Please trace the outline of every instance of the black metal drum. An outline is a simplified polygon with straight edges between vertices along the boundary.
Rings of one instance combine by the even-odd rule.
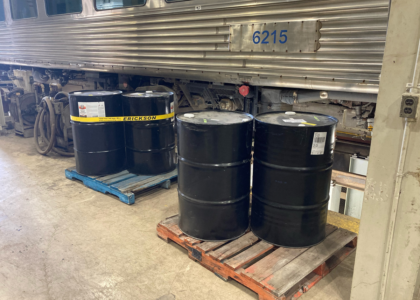
[[[179,225],[180,229],[189,236],[203,240],[227,240],[236,238],[245,233],[249,226],[250,163],[251,155],[253,123],[253,117],[245,113],[222,111],[202,111],[177,115],[178,151],[179,158],[178,169],[178,185],[180,218]]]
[[[70,93],[70,111],[74,145],[77,172],[85,175],[96,176],[117,173],[124,170],[125,166],[124,127],[123,122],[104,122],[99,118],[112,117],[121,117],[123,116],[121,91],[80,91]]]
[[[176,168],[175,139],[174,128],[173,124],[174,118],[174,95],[170,92],[137,92],[123,95],[123,107],[125,119],[125,131],[126,141],[125,141],[127,160],[127,169],[132,173],[146,175],[156,175],[169,172]]]
[[[305,247],[317,244],[325,238],[325,230],[329,197],[329,192],[333,160],[333,153],[337,120],[332,117],[318,114],[297,112],[272,112],[262,114],[256,117],[255,128],[253,183],[251,223],[253,233],[264,240],[276,245],[288,247]]]

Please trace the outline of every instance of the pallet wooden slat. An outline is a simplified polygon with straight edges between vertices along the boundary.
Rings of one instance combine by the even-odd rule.
[[[251,232],[247,233],[241,237],[218,249],[209,253],[210,256],[220,261],[234,255],[249,246],[250,246],[258,241],[258,238]]]
[[[236,270],[241,267],[250,262],[254,259],[260,256],[270,250],[274,248],[275,246],[264,241],[260,241],[260,242],[254,245],[248,249],[241,253],[225,261],[225,264],[232,268],[232,269]]]
[[[189,237],[183,234],[183,232],[179,229],[178,225],[179,221],[179,215],[178,215],[168,218],[159,224],[162,226],[166,228],[178,236],[182,236],[182,235],[186,236],[184,238],[184,240],[188,238],[190,238]]]
[[[142,185],[138,186],[135,186],[133,189],[132,187],[132,192],[136,193],[157,185],[159,185],[167,181],[167,179],[157,176],[152,180],[150,179],[145,180]]]
[[[136,177],[136,176],[137,175],[128,173],[129,174],[123,174],[119,176],[116,176],[112,178],[106,179],[108,180],[103,180],[103,178],[98,178],[96,179],[104,184],[111,185],[128,180],[129,179]]]
[[[126,170],[123,171],[115,174],[107,175],[102,177],[98,177],[101,178],[103,182],[104,181],[117,177],[128,174],[130,173]]]
[[[346,244],[353,240],[357,236],[356,234],[342,229],[338,229],[327,237],[323,242],[309,249],[278,271],[273,274],[270,278],[265,280],[265,285],[268,287],[276,287],[275,293],[277,296],[281,296],[289,290],[295,284],[301,280],[332,256],[332,255]]]
[[[197,248],[204,252],[208,252],[213,250],[229,242],[225,241],[218,241],[214,242],[208,241],[210,242],[204,242],[200,244]]]
[[[153,177],[151,176],[137,176],[137,177],[125,180],[117,183],[111,186],[111,187],[119,190],[122,192],[132,191],[132,187],[136,187],[141,184],[142,184],[146,181],[151,179]]]
[[[121,202],[128,204],[135,204],[135,193],[139,191],[153,187],[161,187],[169,189],[170,187],[171,180],[177,178],[177,170],[156,176],[140,176],[130,173],[126,170],[118,173],[105,176],[86,176],[78,173],[75,168],[65,169],[65,176],[71,180],[76,179],[82,181],[85,186],[97,191],[104,193],[108,193],[117,196]]]
[[[251,266],[244,270],[244,274],[248,276],[258,282],[262,281],[285,266],[291,261],[300,255],[304,252],[310,248],[284,248],[280,247],[272,253]],[[329,224],[327,224],[326,229],[326,235],[328,236],[338,228]]]
[[[321,243],[315,246],[301,249],[279,247],[260,240],[251,232],[233,241],[217,242],[205,242],[187,236],[181,232],[177,224],[179,219],[176,215],[158,224],[157,229],[158,236],[167,241],[172,240],[188,251],[188,256],[225,280],[231,278],[258,293],[260,300],[287,300],[296,299],[311,288],[355,250],[357,237],[355,233],[329,225],[326,230],[327,238]],[[270,250],[274,251],[267,255]],[[249,265],[246,269],[242,267]]]
[[[179,229],[178,224],[173,224],[167,228],[170,230],[178,236],[184,235],[183,234],[183,232]]]
[[[187,242],[191,245],[194,245],[199,244],[203,241],[198,240],[188,236],[186,236],[185,235],[184,240]]]
[[[246,275],[254,279],[255,281],[260,282],[282,268],[291,261],[308,249],[309,248],[278,248],[268,256],[259,261],[255,264],[249,267],[244,271],[245,275]]]
[[[294,285],[294,287],[284,294],[285,295],[279,298],[281,299],[291,300],[293,299],[294,300],[301,296],[304,292],[305,293],[322,279],[323,277],[313,272],[310,273],[310,274]],[[276,299],[279,299],[277,296]]]
[[[176,176],[178,170],[174,170],[173,172],[167,173],[163,175],[151,176],[137,176],[142,178],[136,181],[133,177],[133,180],[128,180],[120,183],[112,187],[114,187],[124,192],[130,191],[135,192],[136,192],[154,185],[158,184],[167,180],[167,177]]]

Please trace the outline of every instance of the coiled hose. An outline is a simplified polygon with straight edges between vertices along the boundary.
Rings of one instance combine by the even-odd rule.
[[[34,130],[34,137],[36,150],[42,155],[46,155],[52,151],[64,156],[74,156],[74,152],[68,152],[58,149],[55,145],[57,135],[64,135],[60,126],[60,115],[55,115],[54,107],[53,106],[51,97],[44,97],[40,103],[41,109],[38,114],[35,121]],[[39,136],[41,136],[43,143],[47,144],[47,148],[42,149],[39,143]],[[55,95],[56,100],[58,95],[64,95],[68,97],[65,93],[61,92]]]

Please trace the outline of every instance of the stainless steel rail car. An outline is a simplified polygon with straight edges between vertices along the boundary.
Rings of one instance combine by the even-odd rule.
[[[348,170],[349,155],[356,153],[368,156],[369,144],[384,50],[388,18],[389,0],[153,0],[0,0],[0,74],[7,75],[5,80],[0,79],[1,96],[4,106],[8,107],[12,100],[7,94],[18,88],[34,96],[17,101],[26,116],[36,112],[35,107],[41,96],[83,89],[122,89],[128,91],[136,89],[172,89],[177,96],[175,112],[202,109],[239,110],[254,113],[288,109],[329,114],[339,118],[338,137],[352,143],[343,150],[347,158],[343,170]],[[20,116],[14,113],[15,129]],[[0,119],[0,128],[6,122]],[[337,144],[337,153],[342,144]]]
[[[140,2],[123,0],[68,0],[50,1],[64,5],[68,2],[80,2],[80,13],[56,14],[49,13],[44,0],[0,0],[4,8],[4,21],[0,22],[0,64],[43,68],[133,74],[161,77],[238,84],[246,83],[255,86],[280,87],[371,94],[377,94],[387,27],[389,0],[215,0],[211,1],[199,0],[180,1],[148,0],[142,5],[113,9],[98,9],[98,1],[102,8],[121,6],[127,2]],[[294,24],[300,23],[311,24],[317,21],[319,32],[314,51],[304,49],[312,38],[299,31],[293,32]],[[275,27],[289,26],[289,34],[299,41],[297,45],[279,45],[285,38],[277,40],[277,45],[262,45],[271,40]],[[33,17],[22,18],[22,12],[13,12],[13,4],[16,11],[25,4],[31,12],[25,14]],[[268,39],[263,33],[265,27],[273,26]],[[262,28],[260,36],[252,36],[251,30]],[[243,25],[246,29],[238,33],[237,27]],[[255,43],[259,37],[259,45],[255,49]],[[294,42],[289,35],[288,43]]]

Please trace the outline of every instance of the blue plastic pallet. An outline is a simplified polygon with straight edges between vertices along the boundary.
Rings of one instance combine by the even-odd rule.
[[[135,193],[139,192],[152,187],[162,187],[169,190],[171,184],[171,180],[178,177],[177,169],[171,172],[155,176],[137,175],[130,173],[126,170],[115,174],[104,176],[86,176],[78,173],[74,167],[65,170],[65,174],[68,179],[77,179],[83,182],[85,186],[97,191],[104,193],[109,193],[119,197],[119,200],[127,204],[135,204]]]

